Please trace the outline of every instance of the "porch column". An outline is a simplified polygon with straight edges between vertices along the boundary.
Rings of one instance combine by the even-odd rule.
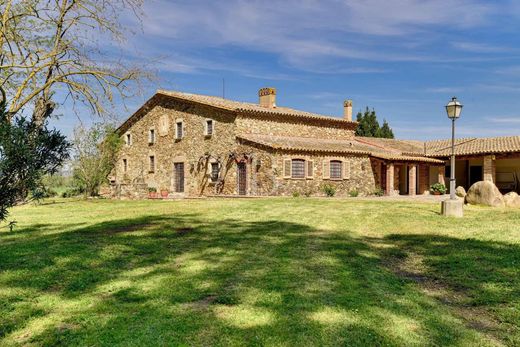
[[[395,172],[393,163],[388,163],[386,166],[386,189],[385,194],[388,195],[393,195],[394,189],[394,172]]]
[[[486,181],[496,182],[496,165],[495,156],[493,155],[488,155],[484,157],[483,162],[483,180]]]
[[[409,164],[408,189],[409,193],[410,196],[414,196],[416,195],[417,175],[417,165],[415,164]]]
[[[445,185],[445,168],[444,166],[440,166],[438,169],[438,183]]]
[[[420,165],[419,168],[419,190],[418,194],[426,194],[429,190],[429,175],[430,167],[426,165]]]

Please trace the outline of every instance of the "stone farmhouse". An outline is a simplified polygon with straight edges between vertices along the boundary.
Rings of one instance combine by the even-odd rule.
[[[345,196],[355,191],[362,195],[370,195],[378,191],[388,195],[399,194],[406,195],[427,194],[431,184],[446,181],[445,175],[449,170],[450,141],[416,141],[370,138],[354,136],[357,124],[352,118],[352,101],[344,101],[344,114],[342,118],[320,115],[276,105],[276,89],[264,88],[259,91],[259,104],[234,101],[218,97],[160,90],[116,130],[125,142],[111,178],[112,194],[117,197],[145,198],[151,188],[169,197],[220,196],[268,196],[300,194],[311,195],[323,195],[323,185],[333,185],[338,196]],[[457,184],[468,188],[470,184],[481,180],[502,181],[508,190],[518,190],[518,178],[520,174],[520,136],[511,137],[458,139],[456,148],[457,160]]]

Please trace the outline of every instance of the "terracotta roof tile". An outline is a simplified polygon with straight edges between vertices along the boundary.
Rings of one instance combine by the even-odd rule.
[[[344,140],[324,139],[297,137],[275,136],[251,134],[243,134],[236,137],[243,140],[255,143],[275,149],[315,152],[338,153],[367,155],[383,159],[399,161],[430,162],[428,163],[444,163],[444,161],[420,156],[411,156],[405,155],[395,150],[386,150],[380,146],[374,146],[364,141],[358,141],[357,137],[351,140]]]
[[[356,141],[348,140],[342,140],[322,139],[298,137],[278,136],[251,134],[243,134],[236,137],[247,141],[260,144],[275,149],[320,152],[346,153],[368,155],[371,153],[372,148]]]
[[[506,137],[482,138],[468,138],[456,139],[455,144],[455,155],[470,155],[492,153],[497,153],[520,152],[520,136],[510,136]],[[426,155],[432,157],[445,157],[451,155],[451,139],[447,140],[442,140],[428,141],[425,143],[426,149]]]
[[[386,151],[395,151],[403,153],[412,154],[424,155],[424,142],[420,141],[408,140],[402,140],[381,138],[365,137],[356,136],[356,140],[371,144],[371,145],[382,148]]]
[[[285,107],[266,108],[254,103],[243,102],[225,99],[220,97],[186,93],[172,91],[158,90],[156,93],[180,99],[190,101],[231,111],[254,114],[274,114],[307,118],[318,119],[325,119],[329,121],[355,125],[358,123],[353,121],[348,121],[342,118],[303,111]]]

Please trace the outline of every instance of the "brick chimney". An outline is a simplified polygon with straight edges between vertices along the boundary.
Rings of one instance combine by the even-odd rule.
[[[352,100],[345,100],[344,103],[344,119],[348,121],[352,121]]]
[[[275,108],[276,106],[276,89],[274,88],[263,88],[258,91],[259,97],[259,105],[263,107],[270,108]]]

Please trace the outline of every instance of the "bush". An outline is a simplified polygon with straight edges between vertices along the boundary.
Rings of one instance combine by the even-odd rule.
[[[71,187],[64,191],[61,195],[63,198],[67,198],[76,197],[83,194],[84,193],[80,188],[76,187]]]
[[[327,197],[331,197],[335,196],[336,192],[336,188],[334,186],[329,184],[325,184],[322,189],[325,194]]]
[[[359,193],[357,189],[354,189],[350,191],[349,194],[350,197],[356,197],[360,194]]]
[[[304,191],[303,194],[305,197],[310,197],[313,193],[314,192],[310,189],[308,189]]]
[[[148,187],[148,192],[152,193],[156,193],[157,192],[157,188],[153,187]]]
[[[447,189],[445,185],[441,183],[436,183],[430,186],[430,193],[435,194],[435,193],[444,194],[446,193]]]
[[[300,193],[297,191],[293,191],[292,196],[292,197],[296,198],[300,197]]]
[[[374,195],[378,197],[380,197],[384,195],[384,191],[381,187],[377,187],[375,191],[374,190]]]

